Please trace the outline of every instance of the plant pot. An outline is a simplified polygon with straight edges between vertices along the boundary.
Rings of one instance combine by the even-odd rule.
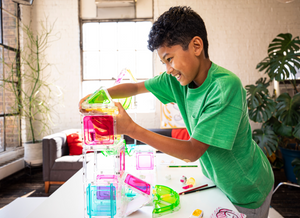
[[[287,149],[285,148],[279,147],[282,154],[282,155],[284,162],[284,167],[285,173],[287,180],[288,180],[294,183],[297,183],[297,181],[294,173],[293,170],[294,167],[291,164],[292,161],[296,158],[300,158],[300,151],[296,150]]]
[[[23,144],[24,150],[24,158],[25,162],[26,162],[32,166],[37,166],[42,165],[43,161],[42,148],[42,141],[40,141],[35,143],[29,142],[27,142]]]

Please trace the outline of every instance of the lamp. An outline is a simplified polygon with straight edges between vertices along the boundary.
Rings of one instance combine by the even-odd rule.
[[[18,3],[24,5],[32,5],[33,1],[34,0],[12,0],[13,2]]]

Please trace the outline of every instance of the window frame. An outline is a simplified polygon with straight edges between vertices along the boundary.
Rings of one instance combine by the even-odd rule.
[[[117,79],[113,77],[112,78],[92,79],[84,79],[84,68],[83,63],[84,59],[83,48],[83,25],[86,23],[96,23],[115,22],[139,22],[148,21],[153,23],[153,19],[151,18],[134,18],[130,19],[80,19],[80,69],[81,73],[80,77],[81,81],[81,90],[80,94],[82,98],[83,92],[83,88],[82,86],[83,82],[88,81],[94,81],[99,82],[104,81],[111,81]],[[154,75],[154,57],[152,53],[152,78]],[[135,78],[139,81],[144,81],[150,78]],[[126,78],[122,79],[126,84],[126,82],[130,82],[130,79]],[[138,110],[137,110],[136,112],[142,112]],[[155,109],[155,104],[154,106],[154,111]],[[130,111],[132,110],[131,108]]]
[[[20,13],[20,8],[18,3],[10,2],[16,5],[16,15],[13,14],[3,8],[3,0],[0,0],[0,45],[3,49],[2,54],[1,53],[3,60],[4,58],[4,49],[6,49],[10,51],[16,52],[16,58],[17,68],[20,69],[20,63],[19,65],[20,55],[20,35],[19,31]],[[8,45],[4,44],[4,40],[3,38],[4,34],[3,25],[3,11],[16,19],[16,48],[14,48]],[[4,128],[3,133],[3,144],[4,149],[0,150],[0,154],[7,151],[6,129],[5,127],[6,125],[6,117],[16,117],[16,118],[18,122],[18,134],[19,140],[18,138],[19,144],[15,147],[20,147],[22,143],[21,136],[21,125],[20,108],[17,109],[19,110],[15,113],[6,113],[5,106],[5,95],[3,95],[3,113],[4,114],[0,113],[0,118],[3,118],[3,124]],[[21,82],[21,81],[20,77],[17,77],[17,80],[9,82],[12,84],[15,84],[17,87]],[[3,75],[3,79],[0,79],[1,82],[5,78],[5,74],[4,65],[2,65]],[[22,94],[18,93],[19,97]]]

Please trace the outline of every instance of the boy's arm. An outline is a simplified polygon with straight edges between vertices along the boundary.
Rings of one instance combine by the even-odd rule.
[[[124,98],[144,93],[149,92],[146,88],[143,81],[138,83],[126,83],[117,85],[107,89],[108,92],[113,99],[116,98]]]
[[[117,134],[124,134],[143,142],[165,153],[188,162],[192,162],[198,160],[204,153],[208,148],[210,146],[197,140],[192,138],[188,141],[175,139],[158,134],[143,128],[134,122],[132,120],[128,115],[119,102],[114,103],[119,108],[119,113],[117,117]]]

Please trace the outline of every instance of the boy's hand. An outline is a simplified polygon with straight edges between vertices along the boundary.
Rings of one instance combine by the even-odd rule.
[[[78,106],[79,106],[79,111],[81,112],[85,112],[84,108],[83,110],[82,107],[82,103],[90,96],[92,95],[90,94],[81,99]]]
[[[119,111],[119,113],[117,116],[117,134],[122,134],[129,135],[134,131],[136,124],[127,113],[119,102],[114,102],[115,106],[117,106]]]

